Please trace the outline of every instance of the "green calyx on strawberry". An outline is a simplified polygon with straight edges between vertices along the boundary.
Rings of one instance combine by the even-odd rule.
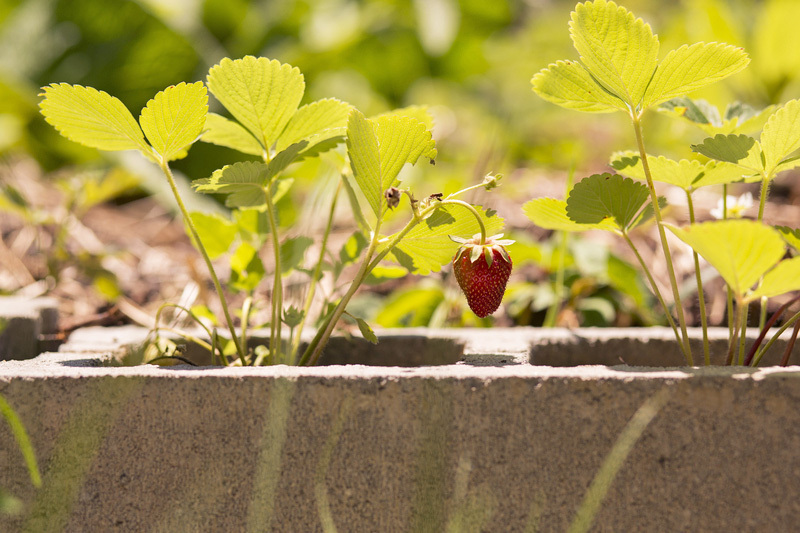
[[[453,271],[458,282],[467,299],[470,308],[478,317],[483,318],[495,312],[501,303],[512,268],[512,261],[505,247],[515,242],[511,240],[503,240],[501,234],[486,238],[484,244],[480,245],[480,233],[469,240],[450,235],[450,239],[461,244],[453,260]]]

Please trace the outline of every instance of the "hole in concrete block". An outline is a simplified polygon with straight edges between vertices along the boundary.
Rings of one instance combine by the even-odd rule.
[[[320,358],[319,365],[347,365],[356,364],[374,366],[400,366],[405,367],[432,366],[453,364],[461,360],[464,354],[465,343],[457,339],[429,337],[422,335],[381,335],[379,344],[375,345],[361,338],[332,337]],[[195,344],[188,344],[182,356],[200,366],[212,365],[210,354]],[[253,334],[248,340],[251,348],[269,344],[269,338]],[[302,343],[299,351],[301,355],[306,345]]]

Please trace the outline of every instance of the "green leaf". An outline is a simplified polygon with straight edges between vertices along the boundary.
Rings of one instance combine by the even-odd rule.
[[[369,274],[365,280],[365,283],[369,285],[375,285],[388,280],[398,279],[404,277],[408,274],[408,270],[401,266],[393,265],[378,265],[369,272]]]
[[[435,142],[424,124],[411,117],[388,115],[380,117],[374,121],[366,118],[359,110],[353,109],[350,114],[347,130],[347,141],[348,153],[355,180],[376,216],[381,219],[386,206],[384,195],[385,190],[394,185],[398,174],[406,163],[415,164],[421,155],[433,159],[436,155]]]
[[[473,214],[464,207],[456,205],[443,205],[428,218],[414,227],[387,256],[399,263],[412,273],[426,275],[433,271],[438,272],[442,266],[452,260],[459,245],[451,240],[449,236],[471,237],[480,230]],[[483,208],[476,207],[486,227],[487,235],[494,235],[502,232],[504,220],[496,215],[490,217]]]
[[[646,186],[631,179],[606,173],[591,176],[582,180],[573,187],[567,200],[566,211],[569,218],[577,223],[588,224],[597,224],[607,218],[613,218],[620,230],[626,229],[633,222],[643,206],[649,199],[649,192]]]
[[[292,117],[279,137],[276,144],[275,151],[280,152],[289,146],[299,141],[308,140],[313,136],[317,142],[334,137],[344,135],[350,111],[352,106],[344,102],[334,99],[323,99],[301,107]]]
[[[120,100],[94,88],[60,83],[41,88],[45,91],[39,95],[45,97],[39,105],[46,121],[53,126],[66,138],[89,147],[110,151],[125,150],[140,150],[146,154],[151,151],[144,139],[142,131],[135,119]]]
[[[594,113],[606,113],[621,110],[626,111],[627,107],[623,101],[607,92],[597,84],[586,69],[576,62],[568,61],[559,61],[538,72],[532,79],[533,91],[543,99],[565,108]]]
[[[306,146],[307,140],[293,145],[279,154],[267,164],[259,162],[240,162],[228,165],[214,172],[211,177],[197,180],[192,185],[197,192],[208,194],[228,194],[225,205],[232,208],[244,208],[251,207],[260,208],[266,205],[266,187],[274,177],[296,158],[298,153]],[[273,203],[286,193],[294,180],[286,180],[276,180],[272,185]]]
[[[579,3],[571,15],[570,32],[575,47],[581,57],[582,62],[598,82],[635,109],[642,100],[646,89],[656,68],[659,49],[659,42],[649,26],[622,7],[604,0],[597,0],[593,2]]]
[[[775,226],[775,229],[779,231],[784,240],[796,251],[800,251],[800,228],[796,229],[791,228],[787,226]]]
[[[313,244],[314,240],[308,237],[299,237],[286,239],[280,246],[281,272],[285,275],[302,264],[304,260],[307,249]]]
[[[363,337],[371,343],[374,344],[378,344],[378,339],[372,328],[371,328],[367,322],[360,318],[354,317],[357,323],[359,329]]]
[[[713,161],[703,164],[696,160],[685,160],[676,161],[660,156],[647,155],[651,176],[654,181],[671,184],[681,188],[687,192],[705,186],[715,185],[740,181],[744,178],[742,169],[734,165]],[[611,166],[622,175],[641,181],[646,181],[641,158],[637,152],[628,151],[626,152],[618,152],[612,155]]]
[[[262,156],[264,149],[250,132],[237,123],[214,113],[208,113],[206,121],[206,129],[201,138],[202,141],[229,148],[248,154],[258,156]]]
[[[271,147],[297,110],[305,89],[304,77],[297,68],[262,57],[247,56],[241,59],[233,60],[226,58],[210,69],[207,81],[209,90],[242,125],[253,134],[264,147]]]
[[[660,62],[651,82],[648,86],[642,107],[649,107],[696,90],[721,80],[745,68],[750,61],[743,49],[720,43],[697,43],[690,46],[685,45],[668,53]]]
[[[225,205],[232,208],[253,207],[258,207],[266,205],[266,195],[265,190],[268,168],[263,162],[239,162],[224,167],[214,172],[211,177],[194,181],[192,185],[197,192],[209,194],[227,194]]]
[[[800,256],[784,260],[778,263],[773,269],[766,273],[759,287],[748,296],[748,301],[755,301],[763,297],[769,298],[800,289]]]
[[[421,156],[431,160],[435,159],[437,153],[431,132],[427,129],[425,124],[412,117],[401,115],[396,116],[386,115],[376,119],[376,133],[379,145],[381,177],[382,181],[386,186],[383,190],[393,185],[400,171],[406,163],[415,164]]]
[[[700,144],[691,146],[692,150],[712,159],[732,163],[758,172],[762,171],[761,152],[761,147],[755,139],[746,135],[725,135],[719,134],[711,138],[707,138]]]
[[[761,143],[765,161],[765,168],[769,171],[778,166],[780,162],[800,148],[800,100],[791,100],[771,116],[764,127],[761,137]]]
[[[185,156],[185,149],[201,135],[205,124],[208,107],[208,99],[206,87],[200,82],[189,84],[182,82],[157,93],[142,111],[139,120],[141,127],[152,147],[166,162]]]
[[[568,217],[566,212],[567,202],[563,200],[548,198],[539,198],[528,201],[524,204],[522,208],[525,214],[534,224],[545,229],[560,231],[568,231],[572,232],[596,229],[611,231],[615,231],[617,228],[613,221],[605,219],[599,223],[593,224],[580,224],[572,220]]]
[[[367,200],[374,214],[380,218],[381,205],[385,188],[382,181],[378,139],[374,122],[370,121],[358,109],[353,109],[349,117],[347,131],[347,148],[354,179]]]
[[[677,237],[687,244],[717,270],[736,295],[743,297],[747,291],[755,285],[761,277],[781,259],[785,252],[785,244],[776,230],[759,222],[747,220],[726,220],[691,225],[684,229],[666,225]]]
[[[428,130],[433,129],[434,123],[433,117],[430,112],[427,106],[412,105],[401,108],[397,108],[374,117],[369,118],[376,119],[381,117],[394,116],[403,116],[413,118],[425,125]]]
[[[248,292],[255,290],[255,289],[263,278],[266,272],[256,249],[248,243],[241,243],[230,259],[231,273],[229,284],[233,289]]]
[[[358,259],[362,252],[369,244],[367,240],[361,232],[355,232],[345,243],[339,251],[339,260],[346,265],[353,263]]]
[[[757,110],[750,106],[739,102],[734,102],[728,105],[722,117],[716,107],[701,99],[696,100],[686,97],[678,97],[665,102],[659,107],[658,111],[675,117],[682,118],[694,124],[708,135],[713,136],[719,134],[748,134],[761,130],[770,116],[775,111],[775,106],[769,106],[761,110]]]
[[[237,232],[236,225],[218,214],[214,214],[199,212],[191,212],[190,217],[209,256],[213,259],[218,257],[227,252],[235,237]]]

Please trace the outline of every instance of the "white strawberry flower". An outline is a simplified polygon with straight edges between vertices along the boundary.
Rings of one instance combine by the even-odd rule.
[[[730,195],[727,196],[727,219],[735,219],[742,218],[746,210],[754,206],[754,201],[751,192],[747,192],[738,197]],[[723,206],[723,200],[721,197],[717,203],[716,207],[710,211],[711,216],[717,219],[724,219]]]

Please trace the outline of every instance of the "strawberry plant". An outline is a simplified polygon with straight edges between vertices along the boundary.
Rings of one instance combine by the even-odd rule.
[[[339,321],[346,316],[355,321],[365,338],[378,342],[367,322],[348,313],[346,307],[357,290],[385,259],[399,264],[405,272],[424,274],[437,271],[455,255],[457,246],[451,239],[480,232],[479,243],[486,243],[486,234],[501,231],[504,221],[494,214],[455,198],[477,187],[494,188],[500,177],[489,175],[480,183],[448,195],[434,193],[418,201],[409,189],[401,187],[400,170],[407,164],[416,164],[421,158],[433,162],[437,152],[430,130],[432,119],[424,109],[412,107],[369,118],[347,103],[334,99],[323,99],[301,106],[306,82],[298,69],[271,59],[248,56],[237,60],[225,59],[210,69],[206,82],[180,83],[156,94],[141,112],[138,123],[121,101],[97,89],[61,83],[44,87],[40,107],[47,121],[68,139],[101,150],[136,150],[160,169],[168,182],[191,239],[203,257],[219,299],[222,315],[219,320],[205,308],[164,303],[156,317],[156,331],[162,311],[172,306],[186,312],[206,331],[205,340],[180,330],[181,335],[205,347],[223,364],[315,364]],[[293,188],[295,163],[312,158],[325,158],[320,162],[335,179],[332,187],[321,179],[317,190],[328,193],[323,211],[312,214],[326,223],[312,263],[306,267],[305,257],[316,241],[310,236],[287,233],[281,223],[281,207]],[[192,187],[199,193],[221,195],[230,214],[189,213],[169,163],[185,157],[197,140],[237,150],[249,159],[226,165],[205,178],[195,180]],[[301,341],[322,278],[327,274],[335,286],[347,265],[358,264],[357,270],[339,297],[328,297],[318,313],[317,333],[302,351]],[[346,198],[358,229],[337,256],[329,251],[329,239],[340,195]],[[247,340],[254,309],[262,305],[264,292],[268,292],[270,345],[249,349]],[[302,306],[285,305],[284,278],[293,272],[307,278]],[[400,205],[406,196],[411,216],[399,230],[390,227],[388,214]],[[212,261],[227,254],[230,268],[226,291]],[[227,298],[230,291],[245,295],[239,313],[232,312]],[[208,113],[208,91],[215,97],[228,114]],[[217,324],[227,325],[230,345],[216,334]],[[157,337],[154,345],[174,351],[170,343]],[[272,259],[266,265],[262,260],[262,250]],[[335,151],[345,141],[346,155]],[[271,275],[268,291],[262,288]]]
[[[525,214],[540,227],[567,232],[593,230],[609,231],[621,237],[635,255],[663,309],[689,366],[694,364],[682,301],[667,232],[689,245],[693,252],[697,290],[704,340],[704,363],[711,364],[700,256],[716,269],[728,287],[730,335],[727,363],[758,364],[766,349],[756,345],[745,355],[745,331],[749,304],[760,301],[762,308],[760,323],[765,334],[767,299],[800,289],[800,257],[784,259],[787,244],[796,251],[798,230],[786,227],[773,228],[763,223],[770,182],[780,173],[800,165],[800,101],[794,99],[778,109],[757,111],[742,103],[732,103],[723,114],[705,101],[688,99],[688,94],[739,72],[750,63],[743,49],[720,43],[699,43],[684,45],[661,56],[659,40],[648,24],[612,1],[598,0],[578,4],[570,17],[570,34],[581,61],[565,60],[550,64],[531,79],[535,94],[564,108],[591,113],[623,112],[630,120],[637,149],[613,154],[609,163],[613,172],[591,175],[575,185],[565,201],[549,198],[535,198],[524,205]],[[711,136],[691,148],[698,157],[678,161],[647,153],[641,125],[650,109],[689,121]],[[692,195],[700,187],[721,186],[726,199],[726,185],[737,182],[761,184],[757,220],[733,220],[723,202],[721,221],[705,222],[696,221]],[[667,268],[672,298],[663,295],[630,235],[635,228],[651,218],[656,225],[662,255]],[[664,221],[665,199],[657,194],[656,182],[680,188],[687,198],[690,225],[683,228]],[[775,337],[800,319],[800,312],[787,320]],[[764,127],[759,139],[746,135]]]

